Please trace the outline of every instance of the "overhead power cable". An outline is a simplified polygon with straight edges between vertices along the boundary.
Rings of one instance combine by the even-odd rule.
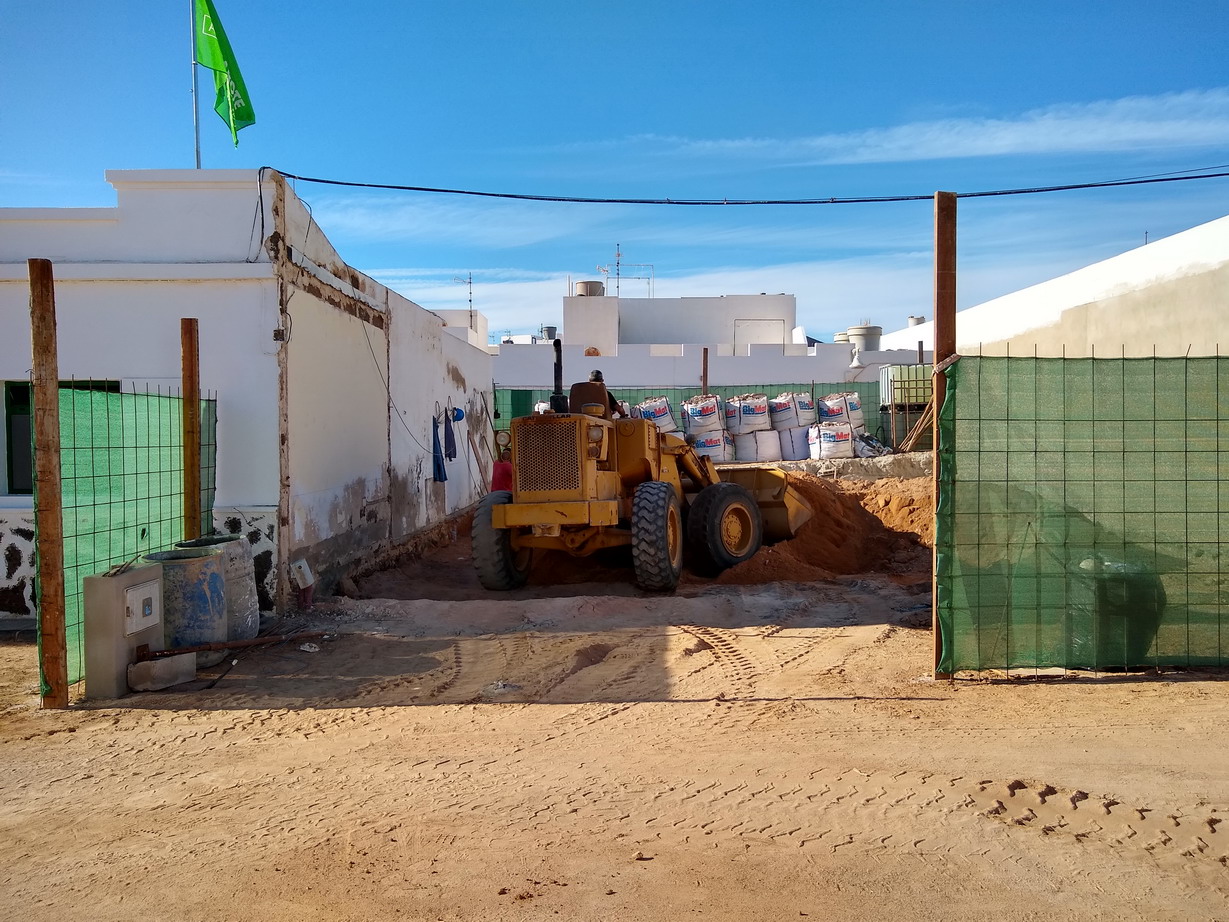
[[[933,200],[933,194],[785,199],[733,199],[619,198],[547,195],[495,192],[409,185],[360,182],[302,176],[278,170],[282,175],[301,182],[348,187],[429,193],[503,199],[561,203],[700,206],[799,205],[859,204]],[[1229,177],[1229,172],[1205,172],[1192,175],[1165,175],[1093,182],[957,193],[956,198],[968,198],[1019,195],[1212,179]]]

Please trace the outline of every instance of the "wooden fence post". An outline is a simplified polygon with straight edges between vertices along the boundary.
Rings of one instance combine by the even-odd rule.
[[[53,272],[50,260],[32,258],[28,260],[31,318],[37,539],[40,667],[46,690],[42,695],[43,708],[66,708],[69,702],[68,685],[62,494],[61,489],[58,354]]]
[[[936,371],[933,378],[932,394],[933,408],[933,489],[936,516],[939,501],[940,479],[939,457],[941,441],[939,418],[945,394],[945,375],[937,370],[942,362],[956,352],[956,294],[957,196],[950,192],[936,192],[934,198],[934,237],[935,241],[934,292],[934,331],[933,360]],[[942,638],[938,612],[937,541],[932,560],[932,623],[934,674],[935,679],[950,678],[950,674],[938,671],[942,655]]]
[[[201,537],[202,516],[201,499],[201,421],[200,396],[198,320],[194,318],[181,318],[183,467],[184,513],[184,539],[189,540]]]

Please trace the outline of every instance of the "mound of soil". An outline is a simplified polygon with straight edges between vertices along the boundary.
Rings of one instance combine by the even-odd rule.
[[[742,585],[779,581],[830,579],[837,575],[881,571],[909,537],[903,536],[864,506],[859,490],[841,482],[823,479],[803,472],[790,472],[790,483],[811,505],[814,514],[794,538],[765,548],[751,559],[721,574],[717,579],[718,583]]]
[[[856,495],[864,507],[873,514],[888,528],[899,533],[914,535],[923,546],[934,547],[933,484],[929,477],[907,479],[891,478],[875,481],[842,481],[842,489]]]

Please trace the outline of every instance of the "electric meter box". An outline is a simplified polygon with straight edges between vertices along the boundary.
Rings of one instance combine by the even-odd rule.
[[[162,621],[162,587],[160,579],[152,579],[124,590],[124,635],[130,636],[151,627],[160,626]]]
[[[111,576],[103,575],[86,576],[83,581],[83,599],[85,646],[85,697],[89,700],[114,699],[129,694],[128,666],[135,661],[137,647],[147,644],[152,651],[165,649],[162,609],[162,568],[160,563],[142,561],[125,572]]]

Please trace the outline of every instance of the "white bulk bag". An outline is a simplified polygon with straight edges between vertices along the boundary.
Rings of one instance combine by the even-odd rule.
[[[754,435],[756,440],[756,462],[772,462],[782,460],[782,455],[780,435],[776,430],[769,429],[757,431]]]
[[[814,438],[812,442],[812,457],[815,458],[814,447],[818,443],[819,451],[818,459],[851,458],[855,457],[853,428],[847,421],[838,423],[821,423],[811,429],[814,434]]]
[[[795,461],[807,459],[809,455],[808,434],[809,426],[799,426],[778,431],[781,460]]]
[[[633,408],[633,413],[639,410],[639,417],[645,419],[652,420],[662,432],[673,432],[678,430],[678,426],[672,414],[671,408],[667,396],[655,396],[642,401]]]
[[[769,413],[768,397],[764,394],[745,394],[731,398],[726,404],[726,417],[727,427],[732,434],[736,435],[772,429]]]
[[[698,395],[683,402],[681,406],[685,430],[689,433],[705,433],[722,429],[725,425],[724,409],[720,398],[714,395]]]
[[[791,393],[783,393],[769,400],[769,408],[770,420],[772,428],[779,431],[785,430],[799,425],[795,395]]]
[[[865,429],[865,421],[860,399],[856,393],[848,392],[846,393],[828,395],[824,400],[829,412],[821,415],[821,422],[848,422],[856,429]]]
[[[794,393],[794,399],[798,420],[797,426],[809,426],[818,422],[816,401],[809,393]]]
[[[720,429],[696,435],[692,444],[698,454],[709,457],[716,463],[732,461],[735,455],[732,437],[725,430]]]
[[[810,394],[795,392],[785,392],[770,400],[769,405],[770,418],[772,427],[778,431],[803,426],[808,426],[817,422],[815,403]]]

